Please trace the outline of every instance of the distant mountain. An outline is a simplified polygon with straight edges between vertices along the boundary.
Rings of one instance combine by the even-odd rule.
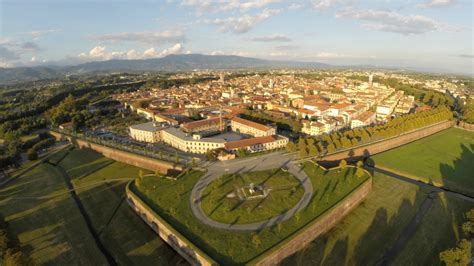
[[[16,82],[53,78],[68,74],[82,74],[92,72],[147,71],[185,71],[197,69],[223,70],[242,69],[309,68],[322,68],[329,67],[329,65],[315,62],[282,61],[268,60],[238,56],[218,55],[186,54],[188,55],[170,55],[162,58],[158,58],[138,60],[112,60],[96,62],[92,62],[71,66],[28,67],[10,68],[0,68],[0,84],[10,84]]]

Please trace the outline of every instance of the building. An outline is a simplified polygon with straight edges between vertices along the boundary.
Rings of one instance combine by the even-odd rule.
[[[158,123],[154,122],[148,122],[141,124],[133,125],[129,127],[130,132],[130,136],[135,140],[143,142],[154,143],[159,142],[161,138],[160,136],[160,132],[163,128]]]
[[[225,143],[225,148],[229,151],[234,153],[238,150],[245,150],[251,152],[257,152],[275,149],[287,147],[286,146],[288,143],[288,138],[281,136],[276,135],[274,136],[269,136],[257,137],[248,139],[244,139],[235,141],[232,141]]]
[[[181,124],[181,127],[185,132],[190,133],[208,132],[212,132],[221,131],[225,129],[225,122],[220,117],[216,117],[214,118],[213,118],[202,120],[195,121],[187,123]]]
[[[352,119],[351,124],[351,129],[355,128],[360,127],[368,126],[376,122],[376,113],[369,111],[367,111]]]
[[[276,134],[276,130],[275,128],[260,124],[252,121],[237,117],[235,117],[231,119],[231,127],[233,131],[243,134],[251,135],[255,137],[270,136],[274,135]]]
[[[182,131],[178,128],[172,127],[164,129],[161,133],[161,140],[171,146],[175,148],[186,152],[203,154],[203,153],[220,148],[224,148],[225,140],[218,138],[202,138],[200,135],[196,134],[193,135]]]

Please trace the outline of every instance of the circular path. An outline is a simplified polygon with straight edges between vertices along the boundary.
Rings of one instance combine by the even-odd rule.
[[[247,231],[259,230],[268,226],[273,226],[292,217],[299,211],[306,207],[312,198],[313,192],[313,188],[311,182],[303,170],[295,163],[288,158],[283,157],[278,159],[262,156],[235,161],[216,163],[208,167],[208,172],[196,183],[191,192],[190,199],[190,204],[193,214],[202,222],[207,225],[221,229]],[[252,171],[257,171],[282,167],[284,166],[288,167],[288,172],[294,175],[301,183],[304,189],[304,194],[298,203],[292,208],[284,213],[273,217],[269,219],[254,223],[240,224],[231,224],[218,222],[208,217],[203,211],[201,207],[201,195],[205,188],[214,180],[220,177],[224,174],[241,173]]]

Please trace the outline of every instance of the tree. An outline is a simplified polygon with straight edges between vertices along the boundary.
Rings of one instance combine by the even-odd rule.
[[[177,153],[176,152],[175,159],[176,164],[179,164],[180,163],[180,159],[181,159]]]
[[[12,249],[8,249],[5,254],[4,257],[4,265],[6,266],[10,266],[27,265],[28,263],[28,259],[22,251],[16,251]]]
[[[192,158],[191,164],[192,168],[196,168],[197,167],[197,163],[196,158]]]
[[[294,142],[291,141],[290,140],[286,146],[286,150],[289,152],[294,152],[298,149],[297,148]]]
[[[471,261],[471,242],[465,239],[462,239],[458,244],[458,246],[454,248],[446,250],[440,253],[440,260],[444,262],[447,266],[456,265],[469,265]]]
[[[347,161],[345,160],[341,160],[339,164],[340,169],[345,170],[347,166]]]
[[[312,156],[318,156],[319,154],[319,152],[317,147],[318,146],[312,145],[310,146],[309,147],[309,155]]]
[[[357,168],[356,171],[356,176],[360,178],[361,177],[364,175],[364,170],[363,172],[362,168]]]
[[[327,147],[327,151],[330,153],[334,152],[335,150],[336,149],[334,144],[332,143],[330,143]]]
[[[29,149],[27,153],[27,156],[28,160],[33,161],[33,160],[37,160],[38,158],[38,154],[36,150],[34,149]]]
[[[255,233],[252,237],[252,242],[258,249],[259,245],[260,247],[261,241],[258,235],[256,234]]]

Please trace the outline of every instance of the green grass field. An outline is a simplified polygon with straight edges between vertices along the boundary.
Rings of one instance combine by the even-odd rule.
[[[374,156],[375,166],[386,168],[395,172],[426,182],[444,186],[452,190],[461,192],[474,197],[474,133],[464,130],[456,128],[452,128],[433,135],[403,146]]]
[[[265,228],[258,232],[238,232],[227,230],[220,230],[203,224],[195,218],[190,209],[190,192],[195,183],[199,180],[203,173],[194,171],[176,181],[169,180],[164,178],[144,177],[138,186],[132,185],[132,189],[159,214],[190,240],[218,262],[227,265],[245,263],[256,257],[316,218],[342,199],[362,183],[368,179],[368,174],[358,178],[354,175],[355,169],[324,171],[312,163],[308,162],[304,164],[304,169],[310,177],[315,192],[309,205],[292,218],[281,223],[281,226]],[[251,241],[257,239],[259,241]]]
[[[231,175],[225,175],[211,182],[203,192],[202,209],[209,217],[217,221],[225,223],[234,223],[238,224],[249,223],[265,220],[278,215],[292,208],[302,197],[304,190],[297,179],[293,175],[278,169]],[[241,200],[237,194],[241,194],[246,193],[250,195],[245,189],[249,184],[262,185],[265,189],[270,190],[267,197]],[[227,197],[232,193],[232,198]]]
[[[461,226],[465,220],[464,215],[468,210],[474,208],[474,203],[463,200],[446,193],[439,193],[435,198],[432,206],[427,213],[415,234],[409,241],[392,264],[397,265],[442,265],[438,255],[442,251],[454,247],[461,237],[462,233]],[[431,256],[421,255],[419,254],[431,254]]]
[[[379,174],[375,174],[373,180],[373,188],[365,201],[325,235],[319,237],[302,250],[284,260],[282,265],[375,265],[387,249],[391,247],[404,228],[416,213],[422,200],[428,196],[416,186]]]
[[[64,179],[57,167],[44,163],[0,190],[0,212],[10,224],[13,230],[18,236],[25,251],[32,257],[34,264],[77,265],[93,265],[108,264],[97,247],[65,185]],[[59,163],[71,177],[79,198],[99,235],[101,242],[119,265],[141,265],[152,264],[165,265],[181,262],[182,258],[165,243],[133,212],[124,199],[125,186],[128,181],[138,176],[138,168],[109,160],[92,151],[75,149],[70,152],[65,151],[55,155],[51,160]]]

